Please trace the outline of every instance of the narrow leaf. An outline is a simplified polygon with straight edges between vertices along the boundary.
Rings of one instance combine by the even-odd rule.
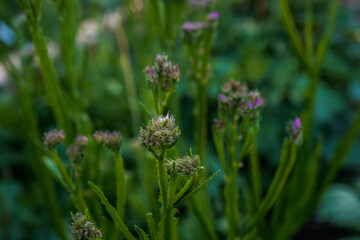
[[[98,197],[105,208],[108,212],[112,218],[115,224],[120,230],[128,240],[136,240],[136,239],[131,233],[128,228],[120,217],[115,208],[110,204],[108,200],[105,196],[103,192],[93,183],[90,181],[88,181],[88,184]]]
[[[142,229],[136,225],[134,227],[136,232],[137,232],[140,238],[140,240],[149,240],[148,236],[143,229]]]
[[[157,240],[158,238],[155,224],[152,213],[147,213],[146,218],[147,222],[150,235],[150,238],[153,240]]]

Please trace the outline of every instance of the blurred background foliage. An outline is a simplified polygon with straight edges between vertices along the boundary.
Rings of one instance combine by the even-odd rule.
[[[170,101],[169,110],[175,114],[183,135],[178,145],[181,152],[194,145],[193,109],[194,105],[194,87],[189,79],[189,64],[181,38],[181,25],[188,19],[196,19],[196,12],[183,0],[171,0],[171,25],[164,36],[159,32],[156,17],[147,0],[79,0],[78,24],[74,67],[78,81],[77,94],[70,98],[64,55],[66,47],[62,46],[60,26],[54,5],[50,0],[44,0],[42,6],[42,18],[40,23],[47,43],[49,54],[54,62],[58,79],[67,96],[81,111],[68,113],[78,120],[77,133],[88,134],[96,130],[120,130],[125,138],[123,152],[128,178],[133,190],[129,197],[128,223],[142,225],[141,219],[149,207],[139,184],[146,184],[141,180],[146,174],[146,163],[142,162],[143,151],[139,151],[137,139],[139,126],[148,119],[139,101],[152,110],[151,95],[147,92],[144,74],[145,66],[153,63],[156,54],[165,52],[179,65],[182,75],[180,84]],[[277,0],[218,0],[213,9],[220,12],[220,18],[211,59],[212,71],[209,84],[209,131],[206,162],[214,170],[220,168],[211,138],[211,123],[216,116],[217,96],[223,83],[232,78],[246,82],[249,86],[260,91],[265,101],[258,144],[264,187],[268,186],[276,166],[287,120],[298,115],[305,106],[305,97],[310,85],[310,81],[292,52],[283,25]],[[30,125],[23,108],[21,88],[13,73],[2,63],[0,67],[0,238],[9,240],[24,239],[56,239],[35,178],[31,146],[26,145],[26,132]],[[339,14],[326,56],[316,99],[315,114],[315,136],[322,134],[324,141],[324,152],[321,163],[324,167],[333,154],[335,146],[350,124],[360,100],[360,2],[356,0],[341,0]],[[360,232],[360,139],[358,139],[332,186],[327,190],[317,211],[293,239],[358,239]],[[39,65],[23,11],[15,1],[1,0],[0,9],[0,60],[10,60],[21,75],[18,77],[29,94],[38,120],[38,127],[41,132],[57,127],[46,97]],[[99,160],[100,169],[84,171],[84,180],[101,178],[97,171],[101,171],[104,179],[98,179],[110,199],[115,197],[113,179],[114,172],[110,155],[106,152],[101,153],[98,147],[93,146],[91,162]],[[326,26],[328,0],[319,0],[313,2],[314,16],[314,37],[318,40]],[[61,215],[70,222],[70,212],[74,210],[68,195],[59,185],[56,185],[56,199],[61,203]],[[289,3],[299,32],[304,30],[305,5],[303,0],[294,0]],[[221,216],[223,196],[221,190],[222,178],[217,178],[209,187],[215,204],[214,215]],[[186,209],[181,209],[186,217],[180,227],[186,229],[183,239],[192,239],[196,221],[186,214]],[[226,224],[225,218],[220,217],[215,220],[220,233]],[[59,152],[65,154],[64,146]]]

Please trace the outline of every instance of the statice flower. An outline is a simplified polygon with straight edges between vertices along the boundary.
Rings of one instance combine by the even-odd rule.
[[[58,130],[57,129],[44,133],[43,142],[46,148],[50,150],[51,151],[55,149],[64,139],[65,138],[65,134],[63,130]]]
[[[145,74],[147,82],[147,85],[150,90],[156,90],[159,88],[165,92],[172,92],[180,81],[181,75],[178,65],[173,63],[169,60],[167,55],[158,54],[156,58],[154,66],[147,66],[145,69]]]
[[[110,132],[111,131],[99,132],[98,131],[93,134],[94,139],[100,144],[110,149],[115,152],[118,152],[120,149],[122,142],[122,138],[121,133],[116,131]]]
[[[205,27],[205,23],[203,22],[192,22],[189,21],[185,22],[182,26],[184,31],[189,33],[192,32],[198,31],[204,28]]]
[[[201,166],[200,163],[200,158],[198,155],[188,156],[190,155],[186,155],[182,158],[177,158],[173,160],[167,160],[166,166],[168,169],[172,169],[173,167],[174,166],[177,173],[184,176],[193,176]]]
[[[73,217],[73,223],[71,223],[70,227],[71,233],[75,236],[77,240],[89,240],[93,239],[102,238],[102,232],[97,228],[95,224],[90,221],[88,216],[80,213],[76,213]]]
[[[140,134],[139,138],[141,145],[147,148],[171,148],[176,142],[181,133],[178,126],[176,125],[174,117],[168,114],[165,116],[158,116],[151,119],[146,127],[140,127]]]
[[[300,118],[296,118],[292,121],[289,121],[288,126],[287,124],[287,129],[289,137],[290,140],[295,144],[299,145],[302,143],[303,127]]]

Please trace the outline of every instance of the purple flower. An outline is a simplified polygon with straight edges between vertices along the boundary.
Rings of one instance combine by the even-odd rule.
[[[223,95],[225,94],[220,94],[219,96],[219,100],[225,102],[227,101],[227,98]]]
[[[205,23],[203,22],[190,22],[188,21],[184,23],[182,27],[183,27],[183,28],[186,32],[190,32],[199,30],[205,27]]]
[[[297,145],[300,145],[302,141],[303,129],[300,118],[295,118],[295,120],[293,121],[289,121],[288,126],[287,124],[287,129],[289,136],[289,140],[290,138],[291,142]]]
[[[213,21],[219,18],[220,15],[219,12],[212,12],[208,15],[207,20],[209,21]]]

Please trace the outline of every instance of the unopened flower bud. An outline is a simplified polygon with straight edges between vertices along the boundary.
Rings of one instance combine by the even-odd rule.
[[[185,176],[193,176],[197,171],[201,165],[200,164],[200,157],[197,155],[192,156],[186,155],[182,158],[177,158],[173,160],[168,160],[166,164],[166,165],[168,169],[172,169],[173,165],[175,166],[175,171],[179,174]]]
[[[299,145],[302,143],[303,127],[301,123],[301,119],[296,117],[294,121],[289,121],[288,125],[287,126],[287,130],[289,135],[289,139],[295,144]]]
[[[158,116],[151,119],[146,127],[140,127],[140,134],[139,139],[142,146],[149,148],[153,147],[168,148],[172,147],[176,142],[181,133],[178,126],[176,125],[174,117],[168,114],[165,116]]]
[[[237,110],[244,110],[246,107],[246,98],[248,93],[247,90],[247,86],[238,81],[230,80],[230,82],[224,84],[222,88],[221,94],[219,96],[219,107],[220,111],[229,112],[233,112]]]
[[[73,223],[71,223],[70,228],[71,232],[75,237],[78,240],[89,240],[93,239],[102,238],[102,232],[97,228],[95,224],[90,221],[88,216],[80,213],[76,213],[73,217]]]
[[[85,156],[86,150],[86,148],[88,144],[88,138],[85,136],[78,136],[75,141],[75,143],[69,146],[67,150],[67,154],[71,161],[73,162],[74,166],[76,169],[77,170],[79,169],[82,161]]]
[[[115,152],[118,152],[120,149],[122,142],[122,137],[120,133],[120,132],[115,131],[111,132],[110,131],[107,131],[103,132],[95,132],[93,135],[94,139],[100,144],[110,149]]]
[[[63,130],[53,130],[46,133],[44,133],[43,142],[46,148],[50,150],[51,151],[55,149],[64,139],[65,138],[65,134]]]

